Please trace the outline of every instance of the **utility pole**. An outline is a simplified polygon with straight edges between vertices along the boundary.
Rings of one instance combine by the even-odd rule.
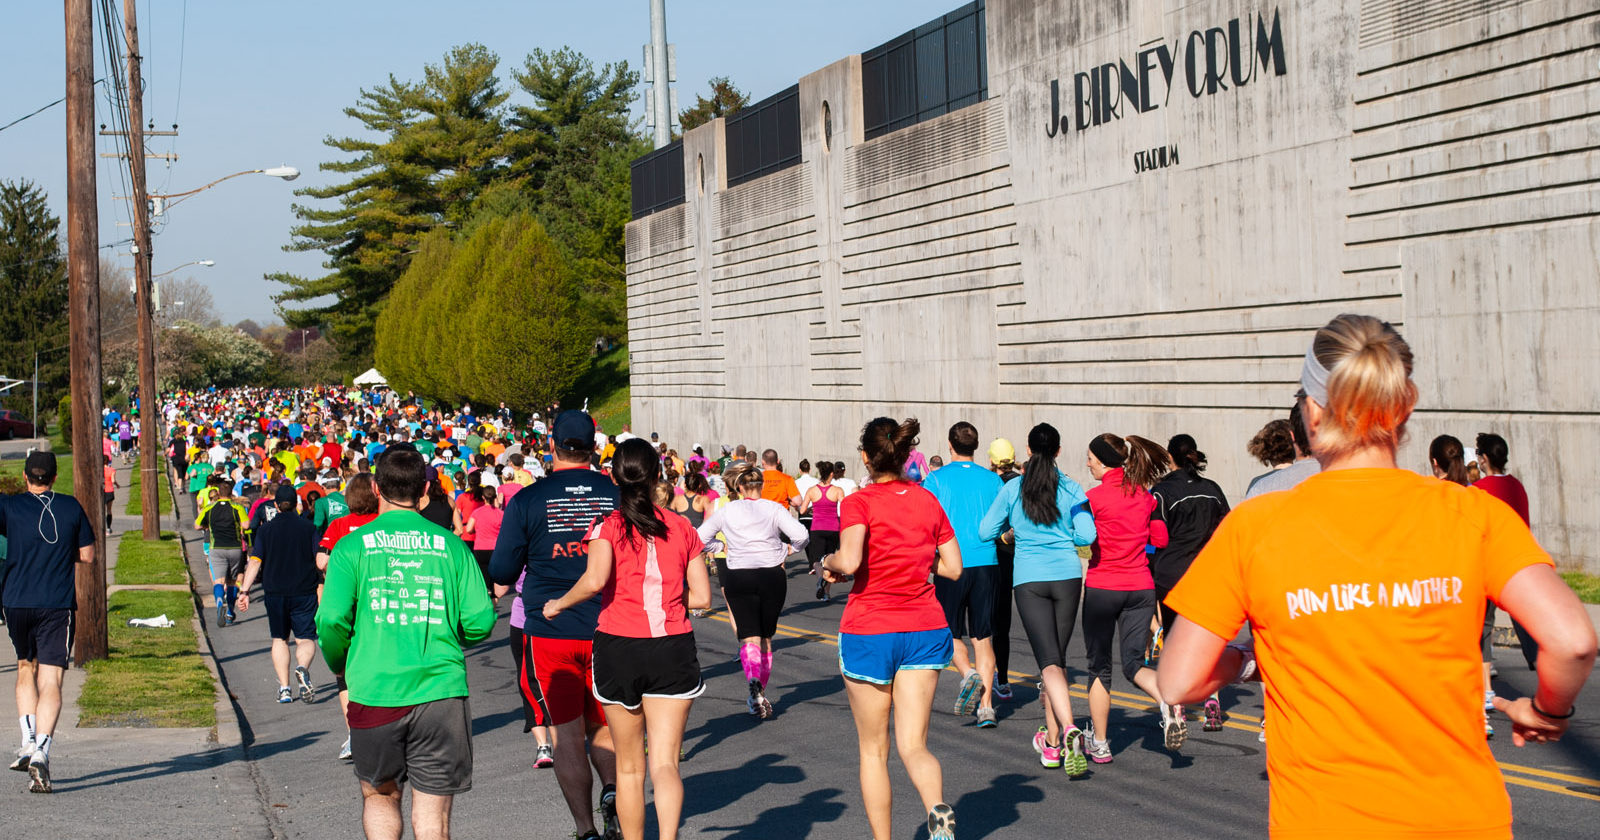
[[[105,512],[101,487],[102,448],[99,441],[102,394],[98,260],[98,221],[95,168],[93,0],[65,0],[66,68],[67,208],[69,284],[69,311],[73,462],[76,496],[94,527],[96,543],[93,562],[76,565],[76,630],[74,660],[79,666],[108,655],[106,584],[106,546],[101,527]]]
[[[158,482],[160,478],[157,466],[160,449],[155,363],[151,273],[152,259],[146,175],[142,102],[143,94],[136,24],[136,0],[124,0],[125,39],[129,50],[126,58],[128,79],[129,159],[133,197],[134,237],[136,245],[135,263],[138,371],[139,386],[140,464],[142,535],[144,540],[158,540],[160,535]]]
[[[677,111],[676,91],[671,88],[671,83],[676,81],[675,64],[675,47],[667,43],[665,9],[665,0],[651,0],[651,43],[645,47],[644,66],[644,81],[652,85],[646,104],[646,123],[652,130],[654,148],[660,148],[669,145]]]

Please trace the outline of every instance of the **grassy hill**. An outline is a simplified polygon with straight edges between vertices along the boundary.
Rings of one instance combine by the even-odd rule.
[[[631,424],[628,353],[626,345],[620,345],[596,358],[590,369],[561,400],[562,407],[580,407],[588,400],[590,412],[601,428],[611,435],[621,431],[624,424]]]

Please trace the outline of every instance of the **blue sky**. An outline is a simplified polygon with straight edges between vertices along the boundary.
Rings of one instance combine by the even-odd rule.
[[[262,176],[237,177],[172,209],[153,244],[156,274],[193,260],[212,259],[216,266],[179,271],[207,284],[224,321],[274,319],[270,295],[280,287],[261,278],[271,271],[321,275],[320,253],[287,253],[294,188],[333,182],[316,168],[334,155],[322,138],[351,134],[357,126],[342,113],[362,89],[382,82],[390,74],[410,80],[457,43],[480,42],[500,55],[503,80],[533,47],[572,46],[600,63],[625,60],[636,69],[649,34],[649,0],[590,0],[586,2],[374,2],[285,0],[269,4],[171,0],[139,0],[140,38],[146,77],[146,115],[160,130],[179,122],[180,138],[150,138],[150,151],[178,153],[178,162],[148,161],[151,193],[185,191],[232,172],[288,163],[305,173],[291,184]],[[893,37],[962,4],[962,0],[819,0],[797,3],[667,0],[668,35],[677,52],[680,107],[686,107],[713,75],[727,75],[757,100],[795,82],[800,76]],[[61,2],[6,3],[0,17],[7,47],[0,51],[0,126],[62,96],[64,66],[63,8]],[[0,133],[0,179],[31,179],[47,191],[54,211],[65,217],[64,107],[58,106]],[[103,158],[98,169],[102,245],[131,237],[115,161]],[[98,100],[97,123],[110,120],[103,95]],[[125,244],[116,250],[123,265],[132,265]],[[100,138],[100,152],[114,151],[110,138]]]

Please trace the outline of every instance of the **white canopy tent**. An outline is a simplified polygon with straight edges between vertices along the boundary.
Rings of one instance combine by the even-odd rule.
[[[384,386],[388,384],[386,378],[379,373],[376,368],[373,368],[356,377],[353,381],[355,385],[361,387]]]

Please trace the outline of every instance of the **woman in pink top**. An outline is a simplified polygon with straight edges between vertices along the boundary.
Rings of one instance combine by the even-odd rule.
[[[1132,435],[1125,439],[1104,433],[1091,440],[1085,463],[1100,484],[1086,493],[1098,534],[1086,575],[1082,620],[1090,674],[1089,701],[1092,727],[1086,752],[1091,761],[1105,765],[1113,760],[1108,741],[1109,687],[1112,677],[1113,636],[1120,633],[1120,650],[1124,676],[1159,703],[1167,749],[1179,750],[1187,735],[1181,711],[1163,704],[1156,687],[1156,671],[1143,664],[1156,608],[1154,585],[1146,550],[1147,544],[1162,548],[1168,542],[1164,522],[1150,518],[1157,502],[1148,489],[1168,468],[1167,450],[1152,441]]]
[[[833,484],[835,469],[833,462],[820,461],[818,465],[818,483],[805,491],[800,512],[801,517],[811,513],[810,540],[807,545],[807,553],[810,566],[809,574],[817,574],[817,567],[821,558],[839,549],[839,504],[845,495],[842,489]],[[819,580],[816,592],[816,600],[827,600],[829,584],[824,580]]]
[[[618,508],[592,526],[587,538],[588,565],[584,574],[565,596],[545,603],[544,618],[552,619],[571,606],[603,593],[602,608],[593,642],[593,693],[604,705],[615,748],[617,780],[616,808],[625,840],[640,840],[645,832],[645,734],[656,748],[647,755],[661,839],[676,840],[683,801],[683,786],[678,770],[681,742],[692,700],[704,691],[688,610],[710,607],[710,580],[704,563],[691,562],[704,551],[700,537],[683,517],[651,504],[660,469],[655,452],[646,440],[632,438],[619,445],[612,461],[612,475],[619,488]]]

